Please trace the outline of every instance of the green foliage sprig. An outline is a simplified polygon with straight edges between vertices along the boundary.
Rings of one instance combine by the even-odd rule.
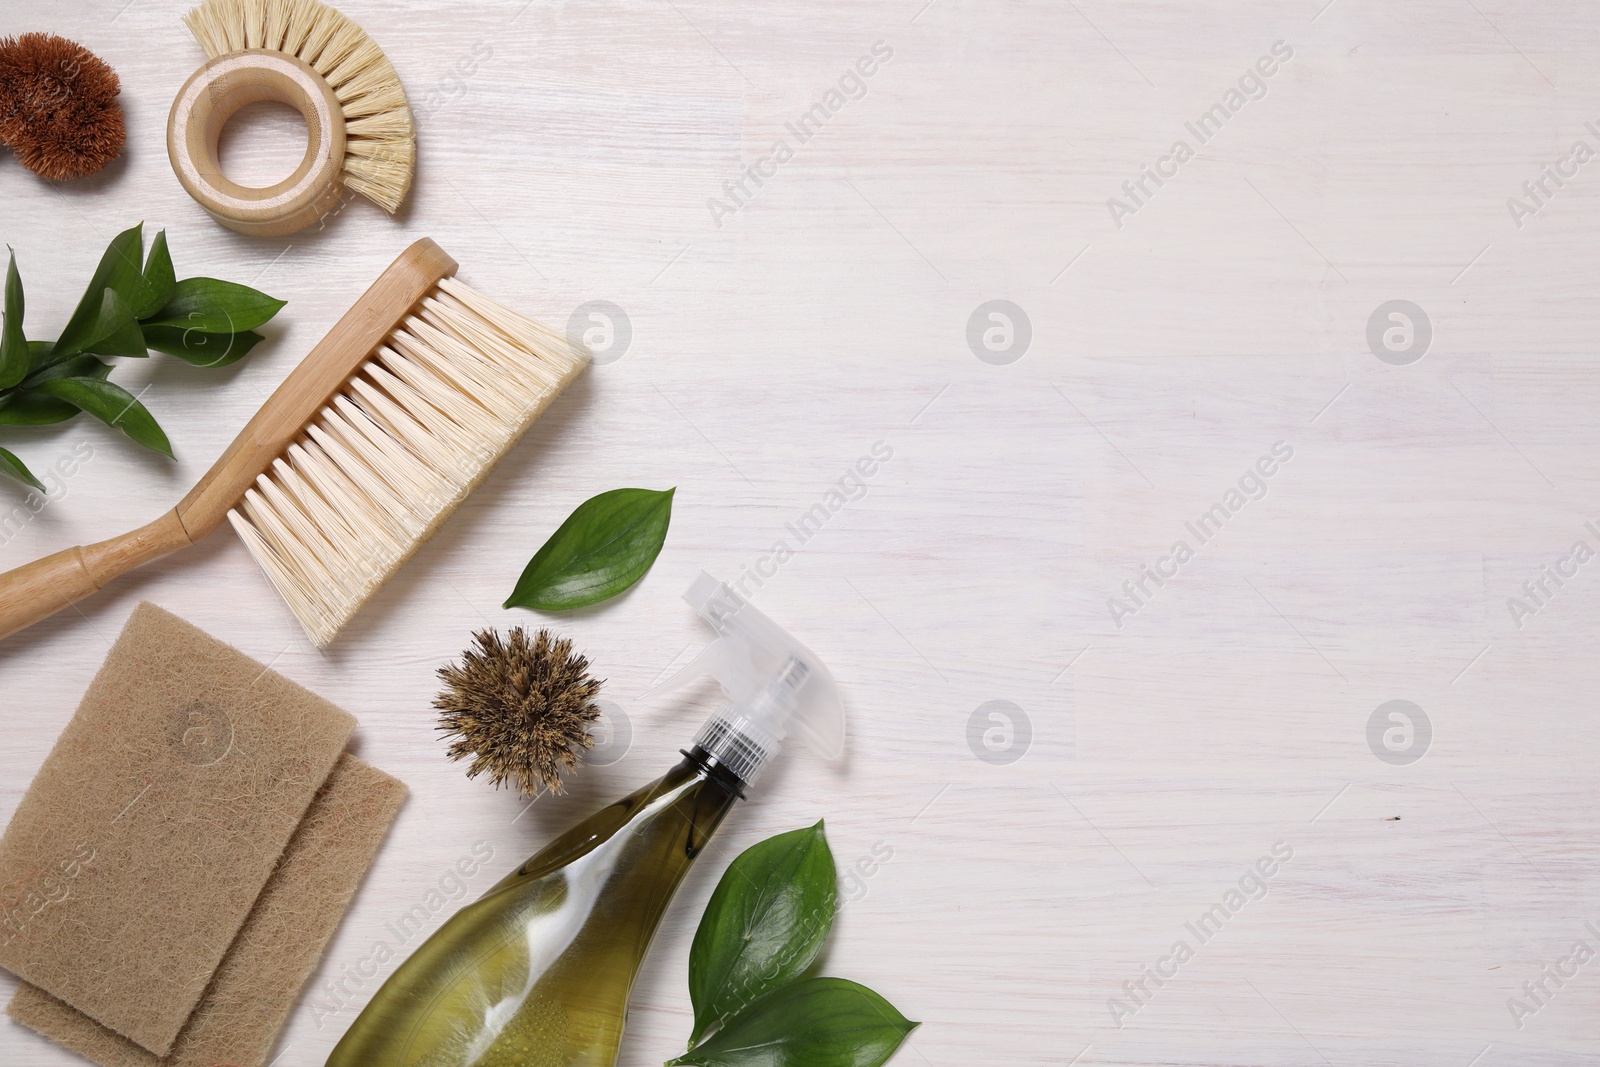
[[[0,426],[37,426],[63,422],[85,412],[145,446],[172,458],[171,444],[153,416],[134,395],[107,379],[114,367],[99,357],[146,357],[151,349],[202,367],[223,367],[244,357],[263,337],[254,330],[271,319],[286,303],[247,286],[205,277],[177,280],[163,230],[157,234],[145,256],[141,223],[117,235],[107,248],[80,302],[55,341],[29,341],[24,334],[24,293],[13,252],[10,257],[4,289],[4,319],[0,334]],[[45,487],[16,455],[0,447],[0,472],[41,492]]]
[[[916,1026],[878,993],[846,979],[805,975],[820,951],[836,914],[836,866],[820,823],[776,836],[752,846],[733,861],[711,896],[691,947],[688,979],[695,1019],[688,1052],[668,1062],[667,1067],[874,1067],[888,1060]]]

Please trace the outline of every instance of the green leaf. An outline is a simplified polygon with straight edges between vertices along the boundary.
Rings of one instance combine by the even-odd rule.
[[[148,318],[159,310],[172,298],[176,284],[175,273],[168,248],[164,229],[154,238],[145,262],[141,280],[130,303],[135,317],[141,319]]]
[[[8,450],[0,447],[0,474],[4,474],[42,492],[47,492],[46,488],[32,473],[21,460]]]
[[[28,342],[28,349],[30,360],[30,370],[36,370],[47,363],[54,351],[54,342],[33,340]]]
[[[602,493],[582,503],[533,556],[503,607],[520,606],[552,611],[582,607],[608,599],[633,585],[647,572],[661,550],[669,524],[674,488],[665,491],[625,488]]]
[[[73,404],[101,421],[122,431],[131,439],[171,458],[173,454],[168,439],[147,409],[131,394],[113,383],[92,377],[50,379],[37,386],[39,391]]]
[[[212,333],[166,325],[145,324],[142,328],[145,344],[150,348],[185,360],[198,366],[207,367],[225,366],[240,360],[263,338],[261,334],[251,331],[229,334]]]
[[[84,355],[71,358],[30,375],[19,388],[0,397],[0,425],[48,425],[68,420],[80,414],[80,409],[75,405],[37,390],[36,386],[51,379],[71,377],[106,379],[112,367],[92,356]]]
[[[784,986],[749,1006],[702,1045],[668,1062],[668,1067],[691,1065],[698,1067],[877,1067],[891,1057],[911,1031],[920,1024],[908,1020],[881,996],[864,986],[839,978],[820,977],[800,980]]]
[[[142,280],[142,223],[117,235],[108,246],[81,300],[53,347],[54,355],[76,354],[85,350],[88,343],[96,338],[95,328],[102,311],[104,290],[109,288],[127,303],[131,303]]]
[[[14,251],[11,251],[4,290],[4,316],[3,329],[0,333],[0,388],[10,388],[21,382],[28,372],[31,362],[29,347],[23,332],[24,306],[24,293],[16,265]]]
[[[755,1000],[799,975],[816,959],[835,914],[837,873],[821,820],[813,826],[781,834],[754,845],[732,861],[712,895],[693,940],[689,963],[689,984],[695,1019],[691,1047],[711,1028]]]
[[[103,292],[101,309],[89,333],[90,339],[83,344],[83,350],[103,355],[145,357],[147,352],[139,324],[127,302],[114,290],[108,287]]]
[[[104,380],[112,370],[112,366],[89,354],[73,357],[30,375],[21,385],[24,390],[30,389],[47,380],[66,377],[91,377]]]
[[[198,277],[178,281],[171,297],[146,324],[175,326],[212,333],[234,333],[252,330],[270,320],[286,303],[244,285],[215,279]]]
[[[68,420],[80,414],[80,409],[69,403],[30,389],[23,389],[6,397],[0,408],[0,425],[11,426],[26,426],[49,425]]]

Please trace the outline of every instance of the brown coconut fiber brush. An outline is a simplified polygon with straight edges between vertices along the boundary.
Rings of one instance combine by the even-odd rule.
[[[16,632],[88,596],[119,574],[200,540],[228,520],[318,647],[325,647],[343,625],[445,520],[545,408],[585,367],[584,356],[559,334],[499,304],[453,279],[457,264],[432,241],[424,238],[407,249],[376,281],[278,388],[204,477],[172,511],[138,530],[93,545],[70,548],[0,576],[0,638]]]
[[[53,34],[34,32],[0,40],[0,141],[11,147],[23,165],[50,182],[91,176],[121,154],[125,140],[125,121],[117,98],[121,87],[117,75],[103,60],[78,43]]]

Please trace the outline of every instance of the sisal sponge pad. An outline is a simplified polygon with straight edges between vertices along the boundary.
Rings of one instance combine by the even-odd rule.
[[[13,1019],[105,1067],[261,1067],[308,977],[314,969],[407,793],[400,781],[346,754],[317,796],[199,1004],[167,1056],[159,1058],[32,985],[21,984],[7,1011]]]
[[[0,838],[0,965],[159,1057],[170,1051],[342,751],[355,722],[348,714],[159,608],[143,603],[134,613]]]

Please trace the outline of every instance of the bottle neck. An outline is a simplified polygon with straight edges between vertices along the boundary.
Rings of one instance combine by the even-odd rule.
[[[686,766],[705,776],[709,783],[719,788],[733,798],[746,799],[745,790],[748,783],[733,772],[728,763],[718,757],[715,752],[704,747],[698,741],[689,748],[679,750],[685,761],[679,767]]]
[[[709,718],[694,737],[693,747],[706,753],[744,786],[753,784],[765,766],[777,754],[783,740],[752,717],[741,713],[733,705],[727,705]]]

